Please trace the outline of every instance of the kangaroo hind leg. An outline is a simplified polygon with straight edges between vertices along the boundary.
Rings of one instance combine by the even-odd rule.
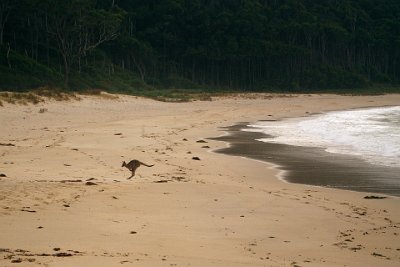
[[[135,176],[135,173],[136,169],[131,169],[131,173],[132,173],[130,177],[126,179],[130,179]]]

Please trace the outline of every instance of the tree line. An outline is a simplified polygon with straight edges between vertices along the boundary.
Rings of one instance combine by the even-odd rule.
[[[0,72],[2,79],[0,87],[17,86],[24,75],[34,77],[34,85],[63,82],[68,87],[75,78],[92,76],[100,70],[105,71],[111,77],[117,73],[135,77],[143,83],[156,87],[196,87],[253,90],[287,89],[293,90],[365,87],[372,84],[398,84],[400,80],[400,0],[325,0],[321,1],[301,0],[73,0],[0,0]]]

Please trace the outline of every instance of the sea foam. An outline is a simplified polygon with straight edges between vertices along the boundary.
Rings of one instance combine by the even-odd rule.
[[[385,107],[333,112],[299,119],[287,119],[280,121],[266,121],[258,122],[249,126],[245,131],[264,132],[269,137],[258,139],[264,142],[277,143],[298,146],[317,147],[325,149],[327,152],[351,155],[359,157],[373,164],[394,167],[400,167],[400,106],[394,107]]]

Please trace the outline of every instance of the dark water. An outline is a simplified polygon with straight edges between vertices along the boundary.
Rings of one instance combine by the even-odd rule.
[[[319,148],[303,147],[279,144],[268,143],[255,140],[257,139],[269,137],[264,134],[256,132],[247,132],[239,130],[246,128],[247,122],[224,129],[229,135],[209,139],[224,141],[230,143],[230,147],[218,150],[215,152],[226,154],[245,157],[273,163],[279,166],[279,169],[286,171],[283,177],[287,182],[320,186],[372,193],[380,193],[395,196],[400,196],[400,168],[380,166],[374,165],[355,157],[329,153]]]

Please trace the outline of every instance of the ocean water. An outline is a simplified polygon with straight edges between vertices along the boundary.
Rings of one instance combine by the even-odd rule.
[[[295,146],[312,147],[321,148],[330,153],[334,153],[355,156],[369,163],[381,166],[392,167],[400,167],[400,106],[392,107],[373,108],[333,112],[299,119],[287,119],[280,121],[263,121],[252,124],[243,131],[261,132],[269,136],[258,140],[269,143],[283,144]]]

